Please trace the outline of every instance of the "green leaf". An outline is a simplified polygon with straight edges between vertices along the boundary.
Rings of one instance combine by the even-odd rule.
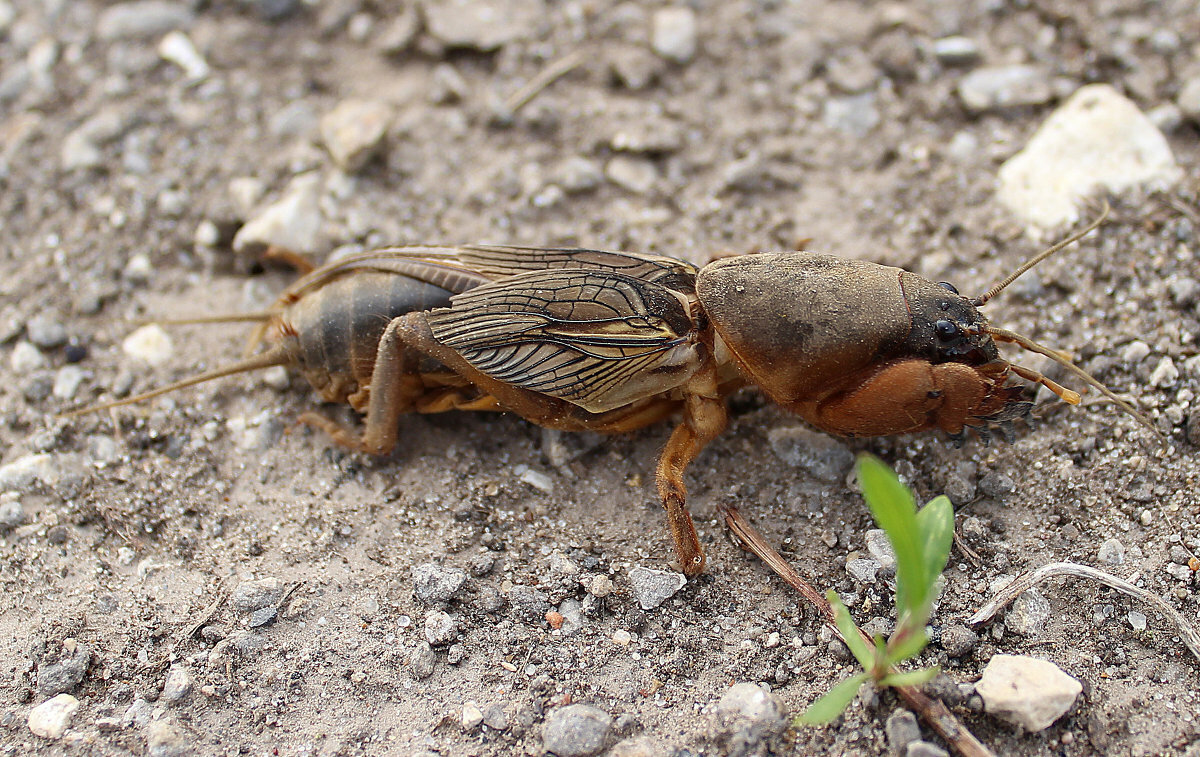
[[[927,574],[931,582],[945,569],[953,539],[954,521],[954,509],[949,499],[944,495],[940,495],[929,502],[917,513],[916,518],[922,541]]]
[[[836,593],[829,589],[826,596],[834,611],[834,622],[848,648],[865,670],[870,670],[874,667],[875,657],[872,650],[862,638],[857,627],[844,604]]]
[[[901,483],[892,469],[873,455],[861,454],[857,461],[858,478],[867,504],[875,520],[886,533],[896,555],[897,565],[897,604],[901,615],[919,609],[928,595],[931,579],[927,572],[927,562],[923,554],[921,533],[917,524],[915,500],[910,490]]]
[[[884,687],[920,686],[932,679],[941,671],[938,666],[891,674],[878,681],[877,686]]]
[[[923,625],[906,634],[894,634],[887,650],[887,663],[894,664],[908,659],[919,653],[928,644],[928,638]]]
[[[841,682],[812,704],[795,722],[804,725],[824,725],[834,720],[845,710],[860,688],[868,679],[868,673],[859,673]]]

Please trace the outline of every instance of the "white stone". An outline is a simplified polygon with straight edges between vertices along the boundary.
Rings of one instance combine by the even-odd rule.
[[[687,583],[687,579],[683,574],[670,571],[657,570],[640,566],[636,566],[628,572],[633,595],[643,610],[651,610],[656,608],[672,596]]]
[[[697,47],[697,22],[695,13],[691,8],[684,6],[657,9],[653,17],[652,45],[655,52],[662,57],[677,63],[686,63],[694,57]]]
[[[478,727],[483,721],[483,712],[475,702],[470,701],[464,704],[461,716],[461,723],[464,731],[471,731]]]
[[[1026,225],[1029,232],[1035,236],[1078,220],[1080,202],[1099,190],[1118,193],[1134,187],[1164,188],[1179,180],[1182,174],[1164,136],[1134,104],[1109,85],[1096,83],[1079,89],[1043,123],[1026,147],[1006,162],[999,171],[997,199]]]
[[[62,693],[34,707],[29,713],[27,723],[31,732],[40,737],[48,739],[58,739],[64,734],[74,714],[81,704],[74,696]]]
[[[535,34],[548,15],[544,0],[426,0],[421,6],[427,31],[433,38],[450,47],[492,51],[510,42]]]
[[[192,81],[199,81],[207,77],[210,71],[209,65],[193,44],[192,40],[181,31],[175,30],[165,35],[158,45],[158,53],[163,59],[180,67],[184,72],[187,78]]]
[[[153,366],[159,366],[168,362],[173,354],[173,344],[167,332],[161,327],[156,324],[148,324],[131,333],[122,343],[122,350],[130,357]]]
[[[290,183],[279,200],[263,209],[240,229],[234,238],[233,247],[237,252],[245,252],[257,247],[275,246],[295,252],[308,253],[318,251],[321,246],[322,232],[324,221],[320,205],[322,189],[321,177],[313,172],[295,177]]]
[[[1162,388],[1168,388],[1173,386],[1178,380],[1179,376],[1179,372],[1171,357],[1165,355],[1158,363],[1150,375],[1149,382],[1152,386]]]
[[[1067,674],[1051,662],[1023,656],[995,655],[988,663],[976,688],[988,713],[1033,732],[1042,731],[1069,711],[1082,689],[1080,682]]]
[[[17,342],[10,357],[10,366],[14,374],[20,375],[27,374],[46,365],[46,360],[43,354],[30,342],[23,340]]]

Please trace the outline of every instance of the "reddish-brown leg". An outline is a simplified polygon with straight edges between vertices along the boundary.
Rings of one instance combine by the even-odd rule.
[[[989,415],[999,410],[988,401],[994,384],[974,368],[958,363],[931,364],[920,360],[905,360],[892,363],[861,378],[857,384],[822,401],[800,408],[799,412],[814,425],[828,432],[840,435],[871,436],[898,434],[936,427],[951,433],[959,433],[969,418]]]

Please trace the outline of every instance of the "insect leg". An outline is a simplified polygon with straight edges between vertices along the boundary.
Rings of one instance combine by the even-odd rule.
[[[389,324],[379,341],[370,384],[370,393],[364,431],[361,435],[318,413],[306,412],[300,416],[299,421],[324,431],[338,444],[372,454],[381,455],[389,453],[396,444],[400,416],[412,410],[415,402],[425,391],[417,367],[417,356],[405,347],[400,331],[400,319],[394,319]]]
[[[683,479],[686,468],[709,442],[723,431],[727,421],[727,409],[717,392],[715,370],[710,366],[690,381],[685,388],[685,402],[683,419],[673,432],[659,459],[656,476],[657,488],[664,507],[674,542],[675,550],[683,572],[688,575],[696,575],[704,569],[705,558],[686,501],[687,494]]]

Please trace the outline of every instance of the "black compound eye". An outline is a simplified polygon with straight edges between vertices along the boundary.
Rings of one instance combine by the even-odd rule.
[[[948,320],[942,319],[935,322],[935,331],[939,338],[945,341],[953,339],[961,335],[961,330],[958,325]]]
[[[937,282],[937,285],[951,292],[956,295],[959,295],[959,290],[952,284],[948,282],[943,281],[941,282]]]

